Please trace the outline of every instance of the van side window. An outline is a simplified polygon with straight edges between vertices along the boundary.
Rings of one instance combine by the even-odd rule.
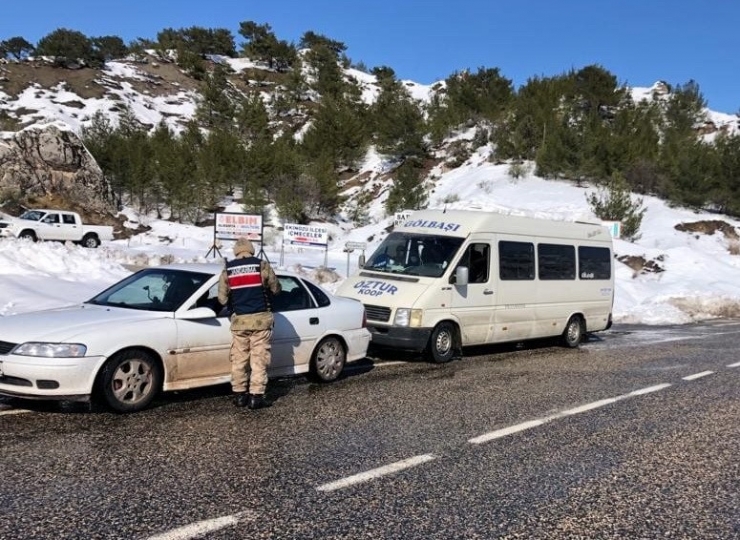
[[[487,283],[489,278],[490,258],[490,245],[483,243],[474,243],[469,246],[461,262],[464,265],[468,266],[469,270],[469,283]]]
[[[538,259],[538,275],[540,280],[575,280],[575,248],[571,245],[549,244],[542,243],[537,245]]]
[[[589,280],[610,280],[612,267],[610,249],[599,247],[579,246],[578,250],[579,268],[578,273],[580,279]]]
[[[535,280],[535,273],[534,246],[532,243],[508,241],[499,241],[499,271],[501,280]]]

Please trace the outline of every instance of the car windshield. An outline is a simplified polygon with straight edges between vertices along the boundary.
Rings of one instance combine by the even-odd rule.
[[[45,214],[44,212],[33,210],[28,210],[19,216],[20,219],[36,221],[40,220]]]
[[[96,305],[162,312],[175,311],[187,300],[207,281],[213,276],[209,273],[201,273],[182,270],[157,268],[150,268],[137,272],[99,294],[87,302]]]
[[[439,277],[443,275],[463,242],[463,238],[394,232],[385,239],[364,265],[363,269],[381,272],[396,273],[417,276]]]

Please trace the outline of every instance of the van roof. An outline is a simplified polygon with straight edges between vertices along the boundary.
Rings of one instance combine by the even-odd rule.
[[[396,226],[394,230],[399,231],[461,237],[465,237],[472,233],[486,232],[541,236],[554,238],[585,239],[597,241],[611,241],[611,235],[608,228],[600,223],[593,223],[553,220],[509,215],[493,212],[474,210],[422,210],[414,212],[402,225]]]

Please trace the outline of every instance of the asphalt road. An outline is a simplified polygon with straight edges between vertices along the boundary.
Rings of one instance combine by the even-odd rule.
[[[272,380],[268,392],[274,406],[260,411],[238,410],[231,404],[228,387],[165,395],[149,410],[126,416],[88,411],[81,405],[0,401],[0,539],[36,539],[335,538],[360,539],[625,538],[740,539],[740,353],[740,321],[718,321],[706,324],[669,327],[616,327],[572,351],[545,343],[471,350],[463,360],[437,366],[397,353],[354,365],[344,378],[330,385],[314,385],[301,378]]]

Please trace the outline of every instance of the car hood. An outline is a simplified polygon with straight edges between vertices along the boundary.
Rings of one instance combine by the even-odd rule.
[[[435,280],[427,277],[409,277],[394,275],[386,275],[364,271],[346,279],[334,293],[338,296],[359,300],[363,303],[384,306],[405,306],[410,307],[429,286]]]
[[[94,331],[100,331],[104,327],[117,327],[144,320],[159,319],[172,316],[171,314],[98,306],[90,304],[83,304],[75,306],[32,312],[0,317],[0,340],[12,343],[21,343],[29,341],[66,342],[73,341],[78,336]]]

